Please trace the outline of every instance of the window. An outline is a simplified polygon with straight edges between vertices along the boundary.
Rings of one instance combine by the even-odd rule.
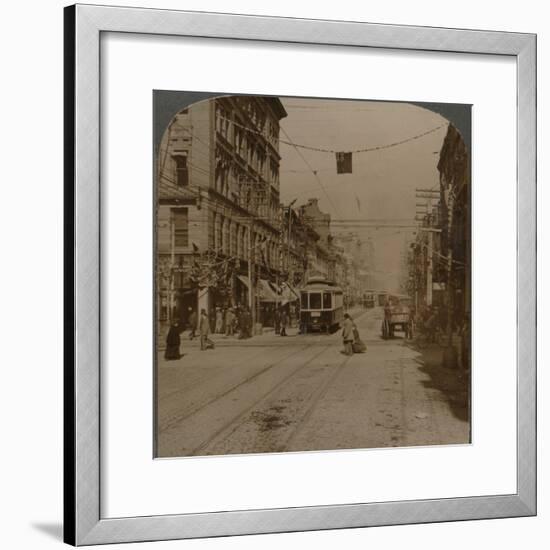
[[[308,293],[306,292],[301,292],[301,308],[306,310],[309,309],[308,300]]]
[[[176,164],[176,184],[181,187],[187,186],[189,183],[189,177],[187,161],[187,155],[178,155],[173,157]]]
[[[188,247],[189,243],[188,213],[188,208],[174,208],[172,211],[172,215],[174,231],[174,244],[176,248],[181,247]]]
[[[217,250],[219,246],[218,237],[218,229],[217,231],[218,223],[218,216],[216,212],[213,212],[212,216],[213,240],[213,246],[214,250]]]
[[[311,293],[310,296],[310,309],[322,309],[321,302],[321,293]]]
[[[332,297],[330,293],[324,293],[323,296],[323,309],[331,309],[332,307]]]
[[[220,214],[218,217],[218,250],[219,252],[223,252],[224,248],[224,216]]]

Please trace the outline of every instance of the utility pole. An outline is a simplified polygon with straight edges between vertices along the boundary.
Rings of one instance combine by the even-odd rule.
[[[252,325],[254,331],[256,314],[255,301],[254,268],[253,250],[252,241],[253,219],[251,217],[248,226],[248,272],[249,286],[248,290],[249,298],[249,308],[251,313]]]
[[[454,200],[455,202],[454,190],[448,182],[449,189],[447,199],[448,218],[447,237],[447,315],[446,337],[447,345],[443,354],[443,365],[448,368],[456,368],[458,365],[458,355],[457,351],[452,344],[453,330],[452,332],[453,309],[452,274],[453,251],[452,242],[452,231]]]
[[[278,312],[279,306],[279,293],[281,282],[281,276],[283,268],[283,246],[282,242],[283,238],[283,224],[284,220],[283,213],[283,206],[279,203],[278,214],[278,239],[277,243],[278,257],[278,267],[276,277],[276,282],[277,292],[275,304],[275,313]]]
[[[434,233],[441,233],[441,229],[430,227],[421,227],[417,230],[429,233],[428,234],[427,257],[427,272],[426,276],[427,282],[426,299],[426,303],[429,307],[432,305],[433,293],[433,236]]]
[[[175,288],[175,272],[174,274],[175,266],[175,225],[172,212],[170,214],[170,274],[169,297],[169,313],[168,317],[171,325],[173,320],[174,298]]]
[[[288,226],[287,249],[287,270],[290,277],[290,259],[291,241],[291,237],[292,215],[292,207],[297,200],[298,199],[294,199],[288,206]]]
[[[433,232],[428,230],[427,262],[427,282],[426,301],[428,306],[431,306],[433,302]]]
[[[420,228],[420,230],[428,232],[427,240],[426,277],[426,305],[431,306],[433,302],[433,233],[441,231],[433,229],[433,223],[432,200],[438,200],[440,196],[439,190],[429,189],[423,189],[417,188],[415,193],[416,199],[426,199],[426,202],[416,204],[417,209],[415,218],[420,221],[425,221],[428,227]],[[425,210],[418,211],[418,207],[423,207]]]
[[[447,239],[448,243],[447,250],[447,328],[447,336],[446,334],[448,348],[452,346],[452,303],[453,299],[452,288],[452,264],[453,260],[452,233],[453,212],[454,206],[454,193],[453,189],[450,189],[447,203],[448,209],[448,222]]]

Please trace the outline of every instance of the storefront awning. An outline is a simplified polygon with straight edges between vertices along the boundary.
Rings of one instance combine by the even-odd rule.
[[[239,275],[238,274],[238,278],[248,289],[249,287],[249,279],[247,276]]]
[[[288,283],[284,283],[281,285],[279,293],[277,293],[277,286],[265,279],[259,279],[256,288],[256,295],[260,302],[279,303],[280,305],[284,305],[290,302],[293,302],[299,299],[299,295],[297,291],[292,288]],[[242,284],[249,288],[249,277],[242,275],[237,275]]]
[[[263,279],[259,279],[256,291],[258,297],[261,302],[281,302],[281,297],[277,295],[277,294],[271,284],[267,280]]]
[[[283,283],[281,287],[281,293],[280,298],[283,305],[287,303],[296,301],[299,299],[299,295],[297,291],[292,288],[288,283]]]

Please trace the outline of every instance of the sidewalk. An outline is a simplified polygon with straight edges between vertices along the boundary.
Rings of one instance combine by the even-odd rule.
[[[286,327],[287,336],[285,337],[275,334],[274,327],[263,327],[262,334],[252,336],[246,339],[239,339],[237,332],[234,336],[227,336],[224,334],[211,333],[209,337],[217,347],[248,346],[262,346],[285,345],[286,338],[293,338],[299,336],[299,327]],[[181,339],[182,347],[189,348],[200,348],[200,338],[197,330],[195,338],[189,339],[190,332],[186,329],[181,335]],[[353,319],[358,319],[365,313],[371,310],[358,306],[347,311]],[[159,351],[164,351],[165,347],[165,341],[159,341],[158,348]],[[316,335],[317,333],[302,336],[309,338]],[[338,334],[337,330],[334,334]]]
[[[415,350],[419,355],[413,360],[418,366],[418,371],[430,377],[424,384],[425,389],[437,389],[446,401],[453,415],[460,420],[469,422],[470,416],[470,387],[471,383],[470,376],[470,372],[459,367],[455,368],[442,367],[443,352],[443,348],[438,346],[432,346],[424,349],[420,349],[411,342],[407,346]]]
[[[285,344],[285,337],[275,334],[274,328],[270,327],[262,328],[262,334],[249,337],[251,338],[240,339],[237,332],[234,336],[227,336],[224,334],[211,333],[209,337],[217,346],[226,347],[232,346],[255,345],[261,346],[266,345]],[[200,337],[198,334],[192,339],[189,338],[189,332],[187,329],[181,336],[182,345],[186,347],[196,348],[200,348]],[[298,336],[298,328],[287,328],[287,337],[294,337]],[[158,349],[164,349],[165,345],[161,344]]]

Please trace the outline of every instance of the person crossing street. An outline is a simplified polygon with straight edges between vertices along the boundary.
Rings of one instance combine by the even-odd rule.
[[[353,355],[353,347],[354,337],[353,332],[354,328],[354,324],[349,314],[345,312],[342,331],[342,335],[344,348],[342,353],[349,356]]]

